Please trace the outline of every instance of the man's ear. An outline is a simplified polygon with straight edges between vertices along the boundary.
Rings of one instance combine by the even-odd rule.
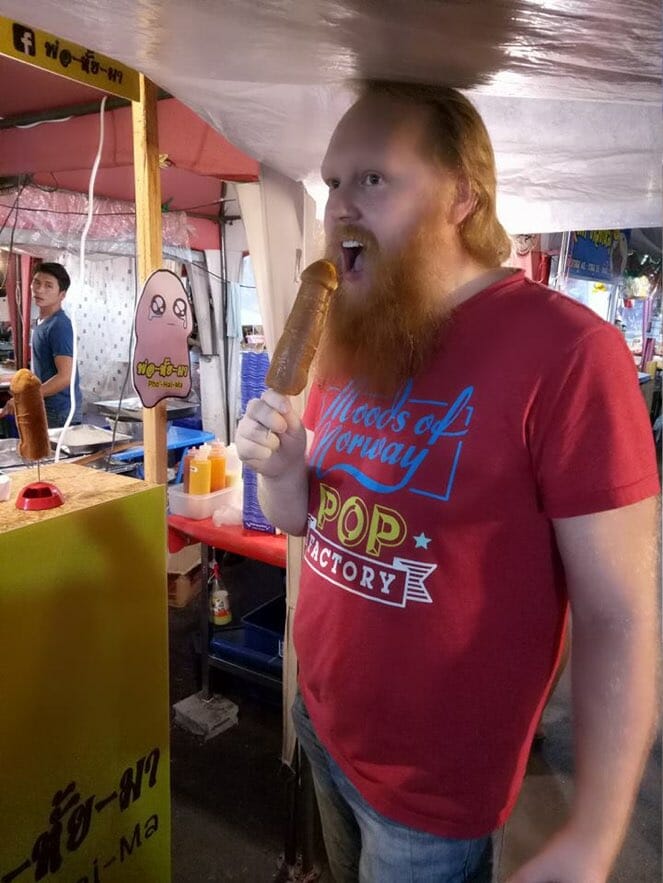
[[[456,225],[460,225],[474,210],[476,206],[477,200],[467,176],[461,173],[457,178],[456,183],[456,189],[454,201],[452,207],[452,222]]]

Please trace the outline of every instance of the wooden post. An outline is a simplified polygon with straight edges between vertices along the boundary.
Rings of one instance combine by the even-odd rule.
[[[148,276],[162,265],[162,236],[161,195],[158,148],[157,87],[140,73],[140,101],[132,103],[134,168],[135,180],[137,272],[139,285],[143,285]],[[161,401],[153,408],[143,408],[145,478],[149,481],[165,484],[167,480],[167,461],[166,440],[167,422],[165,402]]]

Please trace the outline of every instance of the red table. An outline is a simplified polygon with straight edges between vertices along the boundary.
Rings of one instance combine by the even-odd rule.
[[[276,535],[246,529],[240,525],[223,525],[216,528],[211,518],[196,520],[176,515],[168,515],[168,546],[172,553],[191,543],[201,543],[201,589],[199,612],[199,628],[202,645],[200,654],[202,691],[206,698],[211,697],[210,680],[210,665],[229,673],[239,675],[265,686],[281,690],[281,680],[270,674],[252,670],[235,662],[220,659],[209,652],[211,634],[212,630],[209,621],[209,600],[208,593],[210,549],[217,549],[233,553],[285,569],[286,561],[287,537],[283,534]]]
[[[286,536],[282,534],[276,535],[246,529],[239,525],[223,525],[216,528],[211,518],[196,520],[176,515],[168,515],[169,550],[174,553],[184,546],[193,542],[200,542],[210,547],[227,551],[280,567],[286,568]]]

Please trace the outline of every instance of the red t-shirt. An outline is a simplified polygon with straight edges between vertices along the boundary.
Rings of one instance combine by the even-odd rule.
[[[316,433],[310,456],[309,526],[294,630],[302,694],[319,737],[352,782],[375,809],[397,822],[446,837],[481,837],[504,823],[518,797],[531,741],[559,655],[567,608],[565,579],[550,520],[622,507],[658,493],[658,478],[652,436],[633,361],[620,332],[568,297],[526,279],[518,272],[463,302],[449,321],[429,370],[391,398],[366,398],[350,383],[312,391],[305,421]]]

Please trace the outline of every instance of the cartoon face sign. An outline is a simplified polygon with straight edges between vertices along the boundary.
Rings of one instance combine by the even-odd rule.
[[[187,398],[191,389],[190,365],[188,344],[189,314],[190,309],[185,290],[179,277],[167,270],[158,270],[149,277],[144,286],[137,305],[134,324],[135,344],[132,367],[134,387],[145,407],[152,407],[159,401],[167,397]]]
[[[187,320],[189,307],[185,297],[178,296],[173,299],[168,290],[164,288],[163,292],[160,291],[152,295],[147,306],[147,321],[161,320],[165,323],[171,325],[180,322],[185,330],[188,326]]]
[[[164,316],[166,308],[165,300],[161,294],[155,294],[150,301],[148,319],[151,320],[155,318],[161,318]]]

